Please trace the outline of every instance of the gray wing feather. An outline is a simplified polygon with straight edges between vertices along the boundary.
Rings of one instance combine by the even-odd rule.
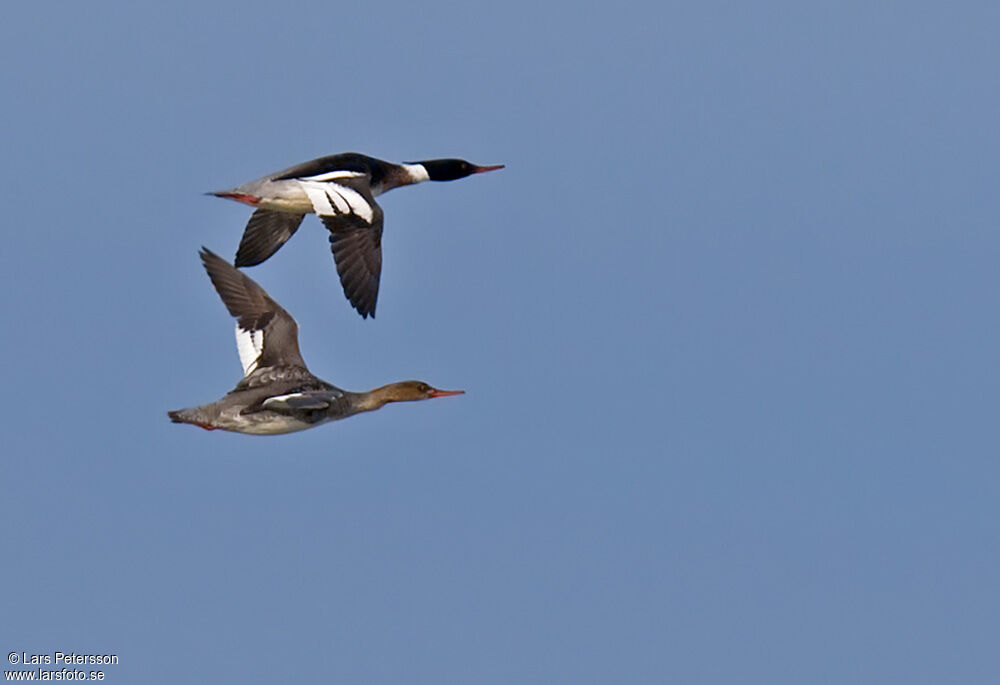
[[[237,318],[239,326],[246,331],[263,331],[263,346],[256,366],[259,370],[268,367],[299,367],[305,370],[306,366],[300,354],[297,337],[297,325],[294,319],[266,293],[261,286],[220,257],[203,247],[200,254],[205,268],[220,297],[231,315]]]

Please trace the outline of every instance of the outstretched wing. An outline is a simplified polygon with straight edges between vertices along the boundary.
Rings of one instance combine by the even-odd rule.
[[[306,366],[299,350],[297,338],[298,331],[296,321],[255,282],[219,256],[203,247],[200,255],[207,273],[230,314],[237,318],[236,335],[237,343],[245,378],[259,369],[271,367],[298,367],[305,370]]]
[[[363,318],[374,317],[381,270],[381,239],[383,228],[383,212],[372,196],[369,186],[369,175],[346,171],[336,171],[298,180],[300,185],[309,198],[316,213],[330,232],[331,248],[346,297]]]
[[[237,252],[235,263],[236,267],[254,266],[263,262],[275,253],[297,230],[305,215],[265,209],[257,209],[251,217],[246,227]]]
[[[367,227],[346,228],[335,225],[335,221],[324,218],[324,223],[330,231],[329,240],[344,293],[355,309],[365,318],[371,315],[374,319],[382,264],[381,244],[382,226],[381,220],[377,226]]]

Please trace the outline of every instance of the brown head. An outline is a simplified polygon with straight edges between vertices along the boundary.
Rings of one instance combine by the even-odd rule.
[[[439,390],[422,381],[402,381],[377,388],[368,394],[374,408],[378,408],[390,402],[413,401],[464,394],[464,390]]]

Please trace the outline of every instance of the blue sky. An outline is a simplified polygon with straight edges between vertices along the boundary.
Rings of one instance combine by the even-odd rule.
[[[609,683],[996,682],[1000,549],[996,435],[998,322],[998,8],[984,3],[645,3],[583,8],[531,3],[457,4],[429,1],[364,7],[309,3],[15,3],[0,29],[6,206],[3,287],[4,429],[0,646],[8,651],[118,653],[106,682]],[[401,406],[277,439],[205,432],[167,422],[165,410],[216,399],[241,375],[229,318],[198,263],[200,245],[231,257],[250,210],[201,195],[319,155],[352,150],[398,161],[455,156],[507,169],[462,181],[401,189],[385,196],[384,267],[377,320],[362,321],[341,295],[323,227],[311,216],[278,255],[249,272],[299,320],[301,349],[314,374],[356,391],[411,377],[467,390],[465,397]]]

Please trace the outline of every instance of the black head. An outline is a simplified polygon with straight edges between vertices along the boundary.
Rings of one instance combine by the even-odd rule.
[[[439,159],[416,162],[424,167],[428,174],[430,180],[437,181],[450,181],[466,177],[470,175],[504,168],[504,165],[478,166],[464,160],[456,159]]]

